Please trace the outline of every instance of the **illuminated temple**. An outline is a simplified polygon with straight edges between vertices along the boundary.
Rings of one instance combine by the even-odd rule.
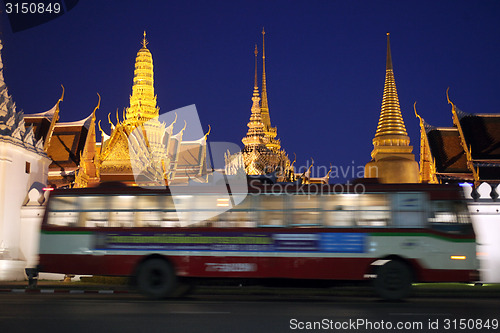
[[[271,174],[275,176],[277,181],[291,181],[295,180],[293,168],[286,153],[281,147],[281,143],[277,136],[277,128],[271,125],[267,95],[267,91],[265,67],[265,32],[263,29],[262,70],[262,99],[259,94],[257,67],[258,54],[257,45],[255,48],[255,69],[254,86],[252,98],[252,103],[250,119],[247,125],[248,129],[246,136],[242,140],[244,147],[241,153],[242,161],[239,163],[243,164],[247,175],[254,176]],[[241,155],[237,154],[232,156],[227,156],[226,165],[229,166]],[[231,171],[226,166],[226,172],[231,173]]]
[[[111,125],[111,134],[105,133],[96,121],[96,112],[99,108],[100,98],[97,106],[88,117],[80,121],[66,123],[58,122],[59,106],[60,99],[54,108],[49,111],[25,117],[26,122],[33,125],[38,136],[45,139],[45,148],[48,155],[53,161],[49,168],[49,183],[54,186],[84,187],[93,186],[105,181],[118,181],[130,184],[151,185],[166,185],[185,184],[191,180],[202,182],[207,181],[206,150],[206,135],[194,141],[183,140],[183,134],[187,124],[179,132],[174,133],[174,122],[167,124],[159,120],[159,109],[154,91],[154,76],[152,55],[147,47],[147,43],[145,32],[142,47],[138,52],[136,58],[130,106],[126,108],[121,121],[117,111],[115,124],[108,114],[108,120]],[[101,135],[101,142],[97,142],[96,125]]]
[[[393,69],[390,45],[389,32],[387,35],[387,49],[386,72],[382,104],[379,120],[373,143],[374,148],[371,154],[372,160],[365,167],[365,178],[378,178],[380,182],[387,183],[415,183],[419,182],[419,172],[418,165],[412,152],[413,148],[410,144],[410,140],[408,136],[401,112],[396,87]]]

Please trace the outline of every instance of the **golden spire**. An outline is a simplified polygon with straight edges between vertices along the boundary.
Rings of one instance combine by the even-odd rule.
[[[255,51],[254,49],[255,59],[255,70],[254,87],[254,92],[253,96],[257,96],[258,98],[258,85],[257,80],[258,82],[257,65],[257,58],[258,52],[257,45],[255,45]]]
[[[261,116],[267,143],[266,144],[267,148],[271,149],[272,151],[276,153],[280,151],[281,147],[280,140],[276,139],[277,133],[277,128],[271,126],[267,95],[266,75],[265,68],[265,31],[263,27],[262,34],[262,40],[263,54],[262,59],[263,63],[262,80],[262,96],[260,110],[261,108]]]
[[[371,153],[372,160],[365,165],[365,178],[377,178],[383,183],[419,183],[419,167],[412,152],[413,148],[410,144],[410,140],[407,134],[400,108],[396,87],[393,70],[390,45],[389,33],[387,33],[387,46],[386,73],[383,97],[380,116],[376,133],[373,142],[374,147]]]
[[[373,142],[375,146],[382,145],[386,145],[409,146],[409,138],[407,134],[400,108],[393,70],[390,45],[389,33],[387,33],[387,50],[386,73],[381,112],[375,136]]]
[[[431,183],[435,184],[439,183],[436,174],[437,173],[434,159],[431,152],[426,129],[426,124],[423,118],[417,113],[416,106],[416,101],[414,107],[415,116],[419,119],[420,129],[420,160],[419,183]]]
[[[156,97],[154,93],[154,77],[152,56],[146,45],[148,44],[145,31],[144,31],[142,44],[142,48],[138,52],[136,58],[133,83],[132,94],[130,97],[130,106],[126,111],[126,118],[125,123],[142,122],[159,116],[159,109],[156,105]]]
[[[247,135],[241,140],[245,146],[245,148],[250,149],[250,147],[265,146],[264,124],[262,122],[261,113],[259,92],[257,84],[257,55],[258,53],[257,46],[255,46],[254,55],[255,53],[255,71],[254,88],[252,100],[253,102],[251,109],[251,115],[250,120],[247,125],[248,129]]]
[[[263,44],[262,53],[263,66],[262,79],[262,90],[261,111],[264,125],[268,128],[272,127],[271,126],[270,118],[269,113],[267,95],[266,79],[265,66],[265,31],[263,27],[262,34],[262,46]]]

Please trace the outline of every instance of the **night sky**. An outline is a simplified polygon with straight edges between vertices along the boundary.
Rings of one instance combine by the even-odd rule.
[[[261,50],[263,26],[266,31],[266,70],[269,105],[272,124],[278,128],[278,135],[291,160],[297,155],[297,167],[303,166],[313,156],[316,166],[343,168],[352,178],[352,167],[364,166],[369,160],[380,110],[385,76],[386,32],[390,32],[394,72],[403,116],[418,162],[419,144],[419,125],[413,111],[413,103],[417,100],[417,109],[427,122],[436,126],[452,126],[451,106],[447,104],[446,89],[450,86],[450,99],[463,111],[471,113],[498,113],[500,85],[500,1],[333,1],[117,1],[82,1],[73,9],[59,18],[29,30],[13,33],[4,14],[1,21],[5,81],[18,107],[28,114],[49,110],[61,96],[61,83],[66,90],[60,113],[60,121],[75,121],[87,117],[97,104],[97,92],[103,97],[97,119],[102,119],[102,127],[109,135],[108,112],[115,123],[115,112],[129,106],[135,58],[145,29],[154,61],[155,88],[161,113],[195,103],[205,132],[211,124],[209,140],[234,142],[242,146],[241,139],[246,133],[250,114],[254,69],[254,44]]]

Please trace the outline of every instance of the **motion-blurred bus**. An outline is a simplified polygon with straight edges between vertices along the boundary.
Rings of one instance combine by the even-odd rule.
[[[141,292],[153,298],[163,298],[175,295],[181,287],[196,280],[221,279],[282,283],[307,281],[321,285],[328,281],[371,281],[377,294],[384,299],[400,299],[409,295],[413,282],[472,282],[478,280],[475,234],[463,195],[459,186],[411,184],[371,184],[341,189],[334,185],[258,184],[250,183],[248,194],[222,195],[208,186],[157,189],[122,186],[55,190],[51,192],[41,227],[39,272],[87,275],[129,276]]]

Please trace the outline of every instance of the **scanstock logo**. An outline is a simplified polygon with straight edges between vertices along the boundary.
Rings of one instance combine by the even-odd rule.
[[[128,145],[131,164],[136,184],[142,187],[148,188],[169,187],[180,226],[184,226],[212,218],[227,211],[244,200],[248,192],[247,178],[242,161],[240,147],[234,143],[226,142],[213,142],[207,143],[207,135],[203,132],[199,116],[195,104],[162,114],[158,118],[154,118],[133,130],[128,137]],[[226,160],[233,161],[231,176],[226,174]],[[183,185],[172,185],[178,179],[184,177]],[[208,193],[211,195],[204,195],[200,193]],[[227,158],[230,154],[231,159]]]

